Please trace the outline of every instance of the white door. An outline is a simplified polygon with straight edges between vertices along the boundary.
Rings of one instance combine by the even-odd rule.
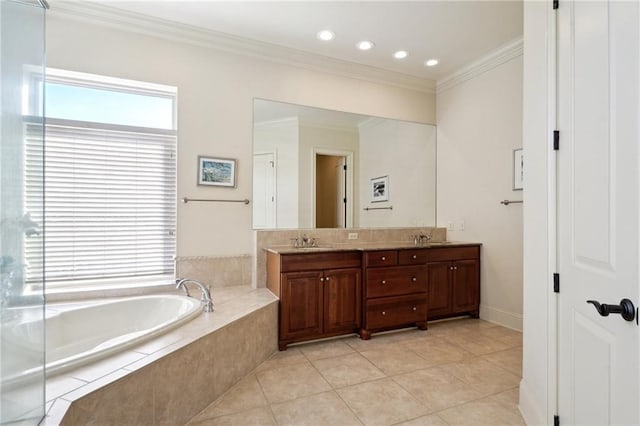
[[[336,223],[336,227],[341,228],[346,228],[346,157],[340,157],[339,158],[334,169],[335,178],[337,183],[335,211]]]
[[[254,229],[269,229],[276,228],[275,171],[275,156],[272,152],[271,153],[255,154],[253,160],[253,223]]]
[[[558,269],[560,275],[560,291],[558,297],[558,388],[560,422],[567,425],[640,425],[639,368],[639,328],[635,320],[626,322],[618,313],[603,318],[587,300],[616,305],[624,298],[630,299],[637,308],[639,301],[639,173],[639,81],[640,26],[638,2],[574,1],[561,0],[558,15],[558,128],[560,132],[560,148],[558,154]]]

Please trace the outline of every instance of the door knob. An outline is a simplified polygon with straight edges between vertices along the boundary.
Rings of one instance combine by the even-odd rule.
[[[627,321],[632,321],[635,319],[636,311],[634,305],[631,300],[625,298],[621,300],[619,305],[601,304],[599,302],[592,300],[588,300],[587,303],[593,304],[596,309],[601,316],[605,317],[611,314],[620,314]]]

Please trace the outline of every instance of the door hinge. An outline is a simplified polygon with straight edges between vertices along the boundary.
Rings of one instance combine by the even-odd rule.
[[[347,165],[343,165],[343,170],[346,171],[347,169]]]
[[[559,8],[559,0],[553,0],[553,9],[555,10]]]
[[[347,198],[343,198],[343,203],[347,204],[345,203],[347,203]]]
[[[560,426],[560,419],[558,415],[554,415],[554,426]]]
[[[559,150],[560,136],[560,134],[558,130],[554,130],[553,133],[553,149],[555,150]]]
[[[560,289],[560,278],[559,273],[554,273],[553,275],[554,291],[555,293],[559,293]]]

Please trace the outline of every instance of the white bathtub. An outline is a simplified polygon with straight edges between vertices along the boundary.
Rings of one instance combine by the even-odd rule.
[[[46,371],[48,376],[75,368],[81,365],[107,356],[159,335],[192,319],[202,311],[201,302],[197,299],[175,295],[151,295],[120,299],[89,301],[91,302],[49,304],[46,308]],[[10,332],[14,340],[21,341],[23,345],[38,346],[38,331],[42,329],[41,322],[19,320],[3,326],[3,336]],[[21,376],[28,376],[32,371],[23,371]]]

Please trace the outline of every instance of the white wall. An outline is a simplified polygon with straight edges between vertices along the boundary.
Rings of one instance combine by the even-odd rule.
[[[273,123],[268,123],[254,126],[253,139],[255,153],[266,153],[271,152],[275,153],[276,191],[276,226],[280,228],[298,228],[298,202],[299,174],[298,162],[299,152],[299,133],[297,117]]]
[[[482,242],[481,281],[481,318],[492,320],[513,328],[522,329],[522,204],[503,206],[499,202],[504,199],[522,199],[522,192],[512,192],[512,151],[522,146],[522,56],[518,56],[502,64],[437,94],[438,183],[437,206],[438,226],[446,227],[452,221],[457,230],[448,231],[448,239]],[[465,230],[459,229],[463,221]]]
[[[361,207],[387,207],[392,206],[394,210],[382,210],[366,211],[358,208],[359,226],[364,227],[434,226],[435,221],[435,210],[433,204],[436,190],[435,173],[436,163],[435,148],[435,128],[414,123],[377,119],[370,119],[360,125],[360,183],[359,199]],[[389,175],[389,201],[372,204],[370,179]],[[406,182],[415,183],[407,186]]]
[[[526,161],[524,215],[523,219],[524,237],[524,314],[523,375],[520,387],[520,410],[529,425],[552,424],[555,411],[555,383],[553,377],[555,373],[554,346],[549,344],[550,316],[556,308],[553,304],[554,296],[552,292],[552,273],[549,241],[556,238],[550,235],[554,225],[549,220],[549,175],[552,156],[549,120],[548,98],[551,82],[547,77],[549,66],[549,47],[553,41],[552,29],[555,25],[555,15],[550,2],[524,2],[524,76],[523,99],[523,144]]]
[[[359,162],[357,129],[345,129],[316,126],[308,123],[300,123],[300,168],[299,172],[300,178],[299,196],[300,200],[299,209],[300,214],[299,221],[301,228],[313,228],[314,210],[313,174],[314,170],[314,149],[319,149],[323,152],[332,152],[343,151],[353,153],[354,162],[352,175],[357,176]],[[353,185],[357,189],[358,181],[355,177]]]
[[[422,92],[309,70],[292,66],[93,25],[69,19],[56,12],[55,5],[48,14],[47,31],[47,63],[51,67],[178,86],[178,197],[251,198],[252,132],[252,98],[268,99],[349,112],[427,123],[435,123],[435,96]],[[250,207],[238,204],[179,203],[178,210],[177,252],[179,256],[233,255],[252,253],[253,237]],[[196,164],[199,153],[238,159],[238,189],[198,187],[196,183]]]

